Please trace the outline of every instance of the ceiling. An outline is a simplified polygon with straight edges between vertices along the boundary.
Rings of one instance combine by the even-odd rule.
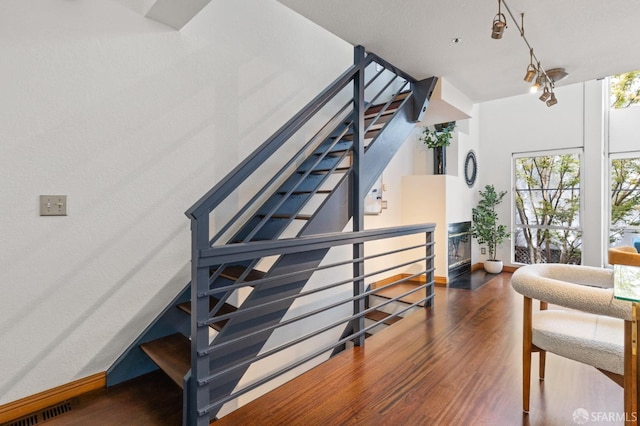
[[[501,41],[490,38],[491,25],[498,8],[497,0],[449,0],[445,1],[415,0],[392,1],[386,0],[277,0],[353,45],[362,45],[420,80],[435,75],[443,78],[462,92],[474,103],[526,93],[529,86],[523,79],[529,60],[529,50],[503,6],[509,24]],[[508,6],[519,21],[521,12],[525,12],[525,35],[545,70],[563,66],[569,74],[558,86],[605,77],[613,74],[640,69],[640,0],[507,0]],[[453,38],[460,38],[460,43],[452,43]]]

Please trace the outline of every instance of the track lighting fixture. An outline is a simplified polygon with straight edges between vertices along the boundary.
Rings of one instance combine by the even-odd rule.
[[[501,1],[503,0],[498,0],[498,12],[494,18],[492,26],[492,32],[491,37],[494,39],[501,39],[503,35],[504,31],[507,27],[507,23],[505,15],[501,11]]]
[[[507,4],[504,0],[498,0],[498,11],[493,20],[491,37],[494,39],[501,39],[507,26],[506,17],[501,11],[501,7],[503,3],[511,19],[518,29],[523,40],[529,49],[530,53],[530,63],[527,67],[524,81],[530,83],[536,79],[530,90],[533,93],[542,88],[543,92],[539,99],[544,102],[550,107],[558,103],[554,91],[554,83],[568,75],[564,68],[554,68],[546,72],[535,55],[533,49],[525,36],[524,27],[524,13],[521,13],[521,24],[518,24]],[[538,64],[534,65],[534,60]]]
[[[524,79],[525,82],[532,82],[538,72],[537,69],[533,63],[533,49],[530,49],[530,63],[527,67],[526,73]]]
[[[538,90],[546,84],[546,78],[542,71],[541,73],[539,70],[537,78],[535,82],[532,86],[530,90],[533,93],[537,92]],[[540,63],[538,63],[538,69],[540,69]]]
[[[539,98],[541,101],[545,102],[550,98],[551,94],[551,93],[549,90],[548,85],[545,85],[543,89],[543,93],[542,94]]]
[[[568,74],[565,70],[564,68],[555,68],[547,70],[546,69],[546,74],[549,79],[554,82],[560,81],[568,76]]]

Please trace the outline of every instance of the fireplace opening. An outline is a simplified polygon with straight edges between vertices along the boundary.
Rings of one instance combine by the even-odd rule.
[[[450,280],[463,274],[471,271],[471,237],[470,233],[471,221],[448,224],[448,279]]]

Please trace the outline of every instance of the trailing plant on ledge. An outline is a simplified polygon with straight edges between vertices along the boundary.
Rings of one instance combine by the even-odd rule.
[[[423,133],[419,140],[428,148],[432,148],[445,147],[450,145],[452,136],[452,132],[456,126],[455,120],[454,122],[436,124],[432,130],[427,126],[424,127]]]

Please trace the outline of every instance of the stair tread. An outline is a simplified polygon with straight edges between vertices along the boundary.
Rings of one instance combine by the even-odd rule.
[[[232,266],[227,266],[221,274],[222,277],[232,280],[236,280],[244,273],[246,269],[244,266],[236,265],[230,265]],[[244,279],[245,282],[258,280],[264,278],[265,272],[254,269],[252,269]]]
[[[350,167],[340,167],[332,170],[330,169],[315,169],[310,171],[310,174],[319,174],[334,173],[345,172],[350,170]],[[299,170],[298,173],[304,173],[307,171],[301,170]]]
[[[376,129],[374,130],[370,130],[365,133],[364,139],[372,139],[380,133],[380,129]],[[353,139],[353,134],[350,133],[343,136],[342,139],[348,141],[352,141]]]
[[[291,192],[291,195],[311,194],[329,194],[333,191],[329,190],[318,190],[314,191],[308,190],[307,191],[303,190],[297,190],[299,191],[295,191]],[[288,192],[286,191],[279,191],[280,194],[285,194]]]
[[[225,315],[237,311],[236,307],[225,302],[216,314],[217,316],[221,315]],[[218,331],[220,331],[228,321],[228,319],[226,319],[210,324],[210,327]],[[178,305],[178,308],[191,315],[191,302],[185,302]],[[209,310],[212,310],[219,301],[220,300],[214,297],[210,297]]]
[[[316,149],[312,154],[315,155],[321,155],[325,153],[343,153],[347,151],[351,150],[353,144],[348,141],[339,141],[334,145],[330,147],[324,146],[324,145]],[[338,136],[331,136],[332,139],[334,139]]]
[[[373,131],[382,129],[386,123],[382,122],[380,123],[376,122],[375,124],[369,125],[367,130],[369,131]]]
[[[288,214],[274,214],[270,217],[276,219],[287,219],[291,218],[292,215]],[[297,220],[310,220],[312,216],[311,215],[303,214],[298,214],[293,217]]]
[[[365,111],[364,117],[365,119],[369,118],[374,117],[382,110],[385,104],[384,103],[371,106]],[[386,115],[394,113],[399,108],[401,104],[404,100],[402,99],[397,99],[391,103],[388,107],[381,115]]]
[[[391,325],[401,320],[401,317],[393,317],[389,318],[391,314],[377,310],[366,313],[364,317],[373,321],[378,322],[382,321],[384,324]]]
[[[422,282],[416,281],[405,281],[395,284],[386,286],[376,289],[376,292],[372,295],[388,299],[392,299],[402,295],[414,289],[418,286],[424,285]],[[416,291],[401,297],[397,302],[411,304],[418,302],[418,306],[424,306],[424,301],[420,302],[425,296],[425,291]]]
[[[182,388],[184,377],[190,369],[191,343],[189,339],[181,334],[177,333],[172,335],[141,344],[140,347],[158,367],[162,370],[177,384]]]
[[[311,155],[319,156],[324,155],[329,158],[344,157],[344,159],[350,160],[350,159],[352,155],[352,149],[353,148],[350,147],[346,148],[342,148],[329,151],[325,153],[326,152],[315,152]]]

